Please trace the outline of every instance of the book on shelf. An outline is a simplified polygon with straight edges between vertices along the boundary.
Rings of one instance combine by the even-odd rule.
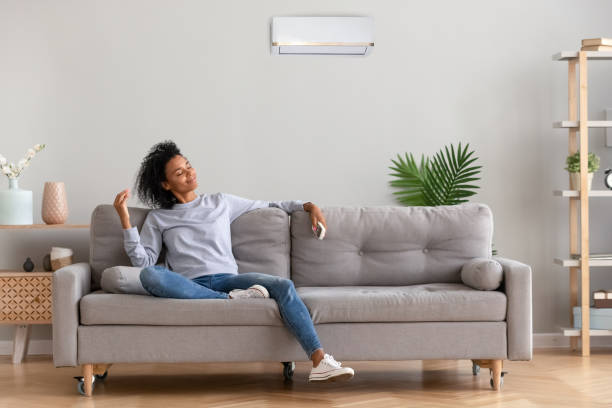
[[[594,308],[612,308],[612,299],[595,299],[594,302]]]
[[[612,52],[612,46],[597,45],[595,46],[584,46],[580,49],[583,51],[599,51]]]
[[[582,46],[597,46],[601,45],[606,46],[612,46],[612,38],[605,38],[601,37],[599,38],[587,39],[583,39],[582,42]]]
[[[601,289],[593,292],[593,299],[596,300],[603,299],[607,299],[612,300],[612,289],[605,290]]]

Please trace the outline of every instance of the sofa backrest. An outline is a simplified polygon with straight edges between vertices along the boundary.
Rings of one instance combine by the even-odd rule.
[[[250,272],[259,272],[288,278],[290,265],[289,255],[290,251],[289,220],[288,214],[279,208],[261,208],[241,215],[231,223],[232,250],[238,266],[239,273]],[[102,272],[109,267],[120,265],[132,266],[131,262],[124,249],[122,227],[114,206],[109,204],[97,205],[91,216],[90,239],[90,261],[92,276],[92,290],[100,290],[100,280]],[[128,207],[131,226],[137,226],[139,233],[147,213],[152,209],[136,207]],[[166,248],[163,244],[157,264],[164,265]]]
[[[291,218],[291,278],[296,286],[377,285],[408,285],[441,282],[461,282],[460,273],[462,266],[470,259],[476,257],[491,257],[493,225],[492,213],[487,205],[475,203],[466,203],[454,206],[418,207],[383,206],[375,207],[327,207],[322,209],[328,227],[323,241],[316,239],[313,234],[309,214],[305,212],[294,212]]]

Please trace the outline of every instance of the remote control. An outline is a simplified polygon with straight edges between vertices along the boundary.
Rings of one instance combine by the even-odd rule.
[[[313,232],[314,234],[317,239],[321,240],[324,238],[326,230],[322,223],[319,221],[318,220],[318,225],[316,231],[314,229]]]

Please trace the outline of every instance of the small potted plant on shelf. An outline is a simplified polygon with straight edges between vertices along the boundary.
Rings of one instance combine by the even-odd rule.
[[[567,167],[565,168],[570,174],[570,189],[575,190],[580,190],[581,186],[580,179],[580,153],[579,151],[574,154],[568,156],[566,160]],[[589,153],[587,166],[588,168],[588,177],[587,190],[590,191],[592,183],[593,173],[599,169],[600,162],[600,158],[593,153]]]

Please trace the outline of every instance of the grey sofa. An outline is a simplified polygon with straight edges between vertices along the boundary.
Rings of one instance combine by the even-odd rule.
[[[329,230],[324,240],[314,239],[308,213],[299,211],[290,215],[277,208],[258,209],[243,214],[231,224],[233,252],[241,272],[259,272],[291,278],[309,310],[324,347],[339,360],[471,359],[475,375],[482,366],[490,369],[492,388],[500,390],[503,360],[532,360],[532,321],[531,270],[529,266],[513,260],[495,258],[503,265],[503,283],[497,290],[475,290],[463,284],[460,276],[461,266],[474,257],[491,257],[493,218],[488,206],[476,202],[454,206],[432,207],[323,207]],[[237,362],[272,361],[285,363],[285,377],[290,378],[294,361],[307,361],[305,353],[284,325],[274,300],[169,299],[142,295],[106,293],[100,287],[101,273],[106,267],[131,264],[124,250],[121,225],[112,205],[98,205],[91,215],[90,262],[70,265],[55,271],[53,279],[53,357],[55,367],[82,366],[83,372],[78,384],[81,393],[90,396],[96,380],[104,379],[111,364],[150,362]],[[140,229],[149,209],[129,207],[131,222]],[[163,264],[166,252],[164,247],[157,264]]]

